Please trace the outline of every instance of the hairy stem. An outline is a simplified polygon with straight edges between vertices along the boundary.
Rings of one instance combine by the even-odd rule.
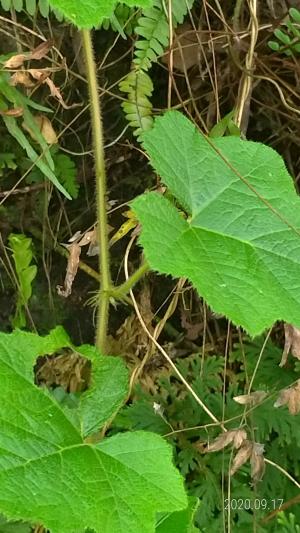
[[[150,268],[147,262],[144,262],[125,282],[118,286],[111,289],[109,295],[118,300],[122,300],[122,298],[126,296],[133,287],[144,275],[146,273],[150,270]]]
[[[93,140],[93,148],[95,164],[97,216],[98,239],[100,251],[100,280],[101,288],[99,297],[97,322],[96,331],[96,345],[101,353],[105,353],[109,310],[109,292],[111,285],[109,253],[108,229],[106,203],[106,177],[104,157],[104,149],[102,123],[101,110],[96,71],[96,66],[94,58],[91,34],[90,30],[82,29],[82,41],[86,64],[86,72],[89,91],[91,120]]]

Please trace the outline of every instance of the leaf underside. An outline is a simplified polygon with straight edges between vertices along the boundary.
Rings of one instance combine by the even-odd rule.
[[[172,110],[156,120],[154,128],[143,135],[144,145],[154,168],[187,215],[178,210],[175,203],[157,193],[144,194],[133,201],[132,206],[142,225],[141,243],[152,269],[177,277],[187,277],[214,310],[226,316],[235,324],[241,326],[252,335],[258,335],[277,320],[283,320],[300,326],[300,201],[281,157],[272,149],[259,143],[244,141],[236,137],[226,137],[208,141],[186,117]]]

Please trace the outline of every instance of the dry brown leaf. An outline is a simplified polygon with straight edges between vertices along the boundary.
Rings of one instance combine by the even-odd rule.
[[[85,233],[79,242],[78,241],[79,246],[84,246],[94,244],[98,243],[97,242],[97,233],[95,228],[91,231],[89,231]]]
[[[135,313],[127,317],[116,333],[114,337],[110,336],[109,339],[109,346],[108,352],[112,354],[117,354],[122,353],[130,365],[139,366],[146,353],[147,353],[151,342],[147,334],[143,328]],[[154,329],[152,324],[153,318],[153,312],[151,306],[151,296],[149,287],[146,283],[139,294],[140,307],[143,309],[143,319],[149,331],[153,334]]]
[[[237,453],[234,458],[231,469],[231,475],[233,475],[242,465],[248,461],[251,456],[253,445],[249,440],[245,440]]]
[[[95,226],[94,229],[90,231],[83,233],[80,230],[76,232],[75,233],[68,241],[68,243],[73,243],[75,242],[81,247],[88,245],[89,245],[88,252],[87,250],[87,255],[95,255],[99,253],[99,248],[97,238],[97,230]],[[112,229],[109,225],[108,227],[108,233]]]
[[[203,331],[203,321],[194,323],[192,323],[191,319],[190,312],[185,309],[181,309],[180,313],[181,317],[181,323],[182,327],[186,330],[186,338],[189,340],[193,341],[197,339]]]
[[[290,414],[295,415],[300,412],[300,380],[296,380],[298,381],[291,387],[282,390],[279,397],[275,403],[274,402],[274,407],[279,407],[287,404]]]
[[[187,22],[178,27],[174,36],[173,47],[173,67],[178,70],[184,73],[187,70],[193,66],[199,64],[200,60],[201,45],[199,42],[199,38],[197,35],[197,31],[195,31],[191,24]],[[162,57],[162,62],[168,65],[169,59],[169,52]]]
[[[265,469],[265,463],[263,455],[264,449],[264,445],[259,443],[253,443],[253,447],[252,452],[250,459],[251,469],[251,477],[254,483],[256,483],[262,479]]]
[[[11,76],[10,81],[10,85],[15,86],[19,84],[29,88],[34,86],[34,84],[29,75],[27,72],[20,70],[18,71],[17,71]]]
[[[51,71],[47,69],[37,69],[31,68],[33,69],[28,69],[27,72],[36,80],[42,83],[48,78],[51,73]]]
[[[285,323],[284,326],[285,337],[285,341],[284,348],[280,364],[280,368],[286,364],[289,353],[291,352],[292,355],[298,359],[300,359],[300,329],[295,326],[291,324]]]
[[[240,447],[243,443],[247,437],[246,431],[243,429],[238,429],[236,430],[231,430],[223,433],[218,436],[212,443],[207,446],[207,452],[213,452],[218,451],[223,449],[231,443],[236,449]]]
[[[74,235],[69,239],[68,238],[68,243],[78,242],[76,243],[78,243],[80,238],[82,238],[82,234],[83,235],[79,229],[78,231],[76,231]]]
[[[76,107],[83,105],[75,103],[71,105],[67,105],[64,101],[59,89],[55,85],[49,76],[51,72],[46,69],[28,69],[28,71],[32,77],[41,83],[47,84],[50,90],[50,94],[59,101],[64,109],[70,109]]]
[[[249,394],[233,397],[234,401],[242,405],[255,405],[261,402],[267,395],[268,394],[264,391],[256,391]]]
[[[16,69],[23,65],[24,61],[27,59],[29,54],[16,54],[4,62],[3,67],[9,69]]]
[[[24,109],[21,107],[17,107],[13,108],[5,110],[0,110],[0,115],[5,116],[17,118],[23,115]]]
[[[70,109],[78,105],[78,104],[67,105],[64,101],[59,89],[56,87],[52,80],[48,77],[49,78],[46,78],[44,84],[45,82],[48,86],[49,87],[51,96],[52,96],[58,100],[64,109]]]
[[[37,362],[37,367],[35,374],[36,383],[39,385],[44,385],[50,388],[60,386],[66,391],[72,393],[84,391],[88,388],[90,381],[91,364],[89,360],[68,349],[64,349],[62,354],[58,355],[46,356],[40,357]]]
[[[58,139],[55,131],[50,120],[46,116],[42,115],[37,115],[36,117],[35,115],[35,120],[44,138],[48,144],[56,144],[58,143]]]
[[[34,119],[38,127],[46,142],[51,145],[58,143],[58,138],[50,120],[44,115],[35,115]],[[33,139],[37,140],[35,135],[33,131],[29,128],[25,122],[22,125],[23,129],[28,132]]]
[[[13,56],[4,62],[4,68],[12,69],[16,69],[23,65],[24,61],[33,60],[31,59],[37,60],[42,59],[48,52],[53,45],[53,40],[49,40],[42,43],[29,53],[17,54]]]
[[[81,247],[77,243],[73,243],[69,245],[64,246],[69,249],[70,254],[69,255],[66,274],[63,288],[62,286],[57,286],[57,290],[58,294],[62,296],[67,297],[71,294],[72,290],[72,285],[74,280],[77,273],[80,257],[81,251]]]
[[[46,56],[49,51],[52,47],[54,43],[53,39],[48,40],[43,42],[34,49],[32,51],[27,58],[28,59],[40,60],[41,59]]]
[[[237,453],[234,458],[230,472],[232,476],[245,463],[250,460],[251,467],[251,477],[254,482],[255,483],[261,479],[264,473],[265,468],[265,464],[263,454],[264,450],[264,446],[260,443],[252,442],[248,440],[245,440]]]

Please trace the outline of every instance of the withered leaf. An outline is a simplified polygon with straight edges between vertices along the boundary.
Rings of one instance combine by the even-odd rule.
[[[90,374],[91,366],[90,361],[73,352],[70,350],[64,350],[62,354],[58,355],[42,357],[38,359],[37,367],[35,377],[38,385],[44,385],[49,388],[62,387],[65,391],[72,392],[80,392],[87,389],[90,381]]]
[[[207,452],[213,452],[221,450],[230,444],[232,444],[236,449],[240,447],[247,437],[246,431],[243,429],[238,429],[234,430],[231,430],[223,433],[218,436],[212,443],[207,446]]]
[[[33,60],[31,59],[37,60],[42,59],[48,52],[53,45],[53,40],[49,40],[44,42],[39,45],[33,50],[31,52],[20,54],[16,54],[4,62],[4,68],[12,69],[16,69],[23,65],[25,60]]]
[[[251,477],[254,483],[255,483],[261,480],[263,476],[265,469],[265,463],[263,455],[264,449],[264,445],[259,443],[253,443],[253,447],[252,452],[250,459],[251,469]]]
[[[48,144],[56,144],[58,143],[58,139],[55,131],[50,120],[44,115],[35,115],[34,119],[39,129],[45,140]],[[28,127],[26,123],[23,123],[22,125],[24,129],[28,132],[33,139],[36,140],[35,135],[35,133]]]
[[[34,49],[32,51],[29,55],[30,55],[30,59],[39,60],[46,56],[49,51],[52,47],[54,43],[53,39],[49,39],[49,40],[43,42]]]
[[[43,136],[48,144],[54,144],[58,143],[58,139],[55,131],[50,120],[45,116],[43,115],[39,115],[35,117],[35,120]]]
[[[27,59],[29,54],[16,54],[4,62],[3,67],[9,69],[16,69],[23,65],[23,64],[26,58]]]
[[[200,61],[201,45],[199,36],[196,31],[190,23],[186,22],[177,28],[175,33],[172,47],[173,49],[173,67],[183,73],[187,70],[195,65],[199,65]],[[168,64],[170,51],[162,57],[162,63]]]
[[[65,103],[59,89],[55,85],[49,76],[51,72],[46,69],[28,69],[28,71],[32,77],[41,83],[47,84],[50,90],[50,94],[59,101],[64,109],[70,109],[76,107],[81,106],[81,104],[73,103],[75,104],[68,105]]]
[[[51,72],[47,69],[37,69],[31,68],[33,69],[28,69],[27,71],[30,75],[34,79],[42,83],[47,79]]]
[[[181,323],[182,327],[186,330],[186,338],[189,340],[193,341],[197,339],[203,330],[203,321],[194,323],[192,323],[191,317],[189,312],[185,309],[181,309],[180,313],[181,317]]]
[[[295,326],[291,324],[285,323],[284,326],[285,337],[285,341],[284,348],[280,364],[279,366],[281,367],[285,365],[287,361],[288,356],[291,350],[292,355],[298,359],[300,359],[300,329]]]
[[[5,110],[0,110],[0,115],[5,116],[7,116],[17,118],[23,115],[24,111],[25,110],[21,107],[17,107],[13,108]]]
[[[69,239],[68,240],[69,243],[77,242],[78,243],[80,238],[82,237],[82,234],[80,230],[79,230],[74,233],[76,234],[72,234],[74,235]]]
[[[25,87],[29,88],[34,86],[34,84],[28,73],[24,71],[20,70],[18,71],[17,71],[11,76],[10,81],[10,85],[15,86],[19,84],[24,86]]]
[[[94,244],[98,243],[97,242],[97,235],[95,227],[92,231],[89,231],[85,233],[79,242],[79,246],[84,246]]]
[[[67,297],[71,294],[72,290],[72,285],[74,280],[77,273],[80,257],[81,251],[81,247],[77,243],[73,243],[69,245],[65,245],[69,250],[70,254],[69,255],[66,274],[63,287],[57,285],[57,290],[58,294],[62,296]]]
[[[249,440],[245,440],[237,453],[234,458],[231,469],[231,475],[233,475],[242,465],[248,461],[251,455],[253,446],[251,442]]]
[[[296,380],[298,381],[291,387],[284,389],[280,392],[279,398],[277,400],[274,404],[274,407],[279,407],[287,404],[290,414],[295,415],[300,412],[300,380]]]
[[[234,458],[230,472],[232,476],[243,464],[250,460],[251,470],[251,478],[255,483],[261,479],[264,473],[265,467],[264,456],[263,458],[264,447],[262,444],[245,440]]]
[[[47,84],[50,90],[50,92],[51,96],[52,96],[58,100],[64,109],[70,109],[74,107],[78,106],[78,104],[67,105],[64,101],[59,89],[57,88],[51,79],[52,78],[47,77],[44,82],[45,83]]]
[[[268,394],[264,391],[255,391],[249,394],[237,396],[233,397],[234,401],[242,405],[255,405],[261,402],[267,395]]]

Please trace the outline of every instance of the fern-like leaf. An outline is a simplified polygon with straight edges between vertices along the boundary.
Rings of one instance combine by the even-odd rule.
[[[153,90],[153,85],[150,77],[147,73],[151,66],[164,52],[169,43],[169,30],[168,17],[163,4],[162,0],[154,0],[151,8],[143,10],[141,17],[138,20],[135,29],[135,34],[139,36],[135,44],[133,64],[133,69],[128,75],[119,85],[120,90],[127,94],[128,100],[122,104],[126,117],[130,125],[134,130],[134,134],[140,139],[140,134],[152,127],[152,105],[150,100]],[[194,0],[173,0],[172,5],[172,23],[174,27],[183,22],[184,17],[192,5]]]
[[[74,199],[78,197],[79,188],[79,184],[76,180],[76,176],[77,172],[75,164],[70,157],[66,155],[61,153],[56,153],[53,157],[55,168],[56,175],[58,179],[70,195]]]
[[[135,49],[135,54],[134,63],[144,70],[148,70],[158,57],[163,54],[164,50],[169,45],[169,27],[167,15],[161,0],[154,0],[153,7],[148,9],[144,10],[142,15],[139,19],[134,33],[144,38],[136,40]],[[177,25],[182,23],[187,12],[191,7],[194,0],[174,0],[172,3],[172,22],[174,29]]]
[[[22,12],[20,11],[25,10],[30,16],[34,16],[37,11],[39,12],[42,17],[46,18],[49,16],[50,8],[48,0],[0,0],[0,4],[3,10],[6,11],[13,9],[17,12]],[[63,20],[62,15],[56,10],[51,9],[51,10],[59,22]]]
[[[135,49],[135,54],[134,63],[139,66],[143,70],[148,70],[151,66],[151,64],[157,60],[158,56],[162,54],[169,41],[169,28],[166,15],[160,0],[155,0],[152,8],[144,10],[142,17],[138,21],[137,27],[135,29],[135,33],[144,38],[136,40]]]
[[[110,28],[115,31],[120,33],[124,39],[128,36],[132,35],[137,22],[137,11],[127,5],[123,4],[119,4],[116,8],[113,15],[110,19],[104,19],[101,25],[103,29],[107,30]]]
[[[75,164],[69,156],[58,151],[56,146],[51,148],[51,155],[53,159],[55,171],[55,176],[59,182],[70,195],[74,199],[78,197],[79,188],[79,184],[76,180],[76,176],[77,172]],[[29,173],[26,177],[26,183],[38,183],[44,181],[44,176],[38,167],[34,167]],[[31,167],[30,160],[25,160],[23,164],[23,171],[26,172]]]
[[[153,90],[153,84],[149,75],[142,70],[134,69],[129,74],[120,84],[119,87],[121,91],[127,94],[128,101],[121,103],[126,116],[126,118],[130,125],[134,130],[134,134],[139,138],[142,132],[151,128],[153,120],[152,115],[152,104],[149,98],[152,94]]]

